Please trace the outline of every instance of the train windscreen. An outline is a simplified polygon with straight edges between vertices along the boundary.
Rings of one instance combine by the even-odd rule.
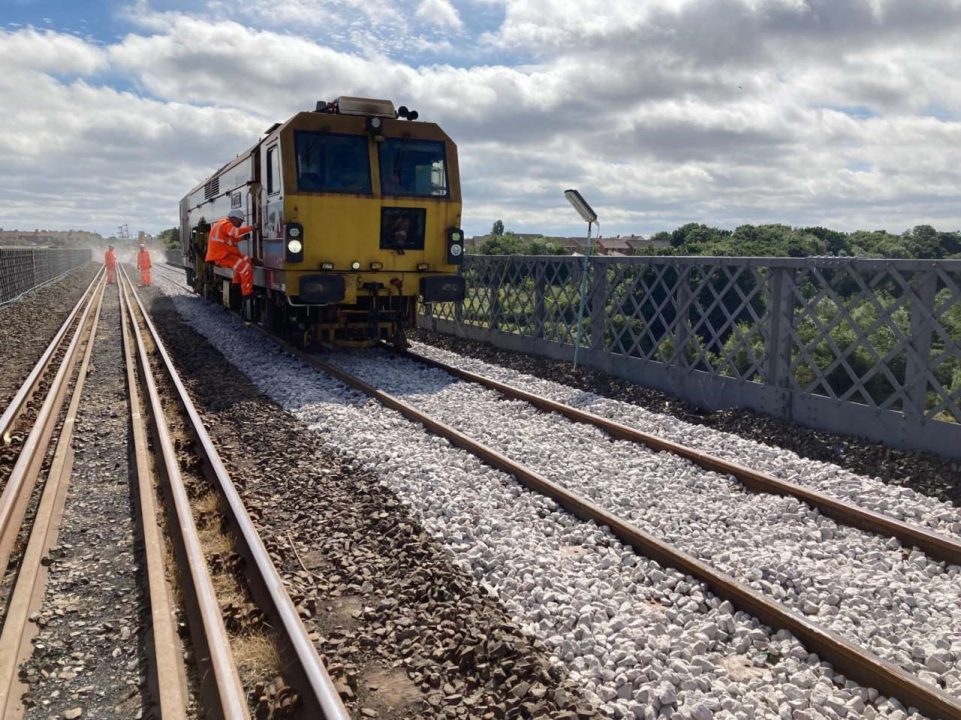
[[[387,195],[425,197],[447,197],[449,192],[446,169],[445,146],[443,142],[435,141],[395,138],[386,138],[378,146],[382,194]]]
[[[364,194],[371,194],[371,175],[368,151],[368,140],[366,136],[300,131],[294,133],[295,138],[297,185],[299,191],[310,192],[338,192]]]

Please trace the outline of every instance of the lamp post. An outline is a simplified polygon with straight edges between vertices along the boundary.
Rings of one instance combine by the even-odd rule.
[[[582,335],[582,323],[586,305],[587,283],[589,268],[589,259],[591,248],[591,229],[593,224],[599,224],[596,213],[576,189],[568,189],[563,192],[567,200],[588,224],[584,256],[584,266],[582,274],[580,290],[580,305],[577,320],[577,327],[573,363],[576,370],[578,353]]]

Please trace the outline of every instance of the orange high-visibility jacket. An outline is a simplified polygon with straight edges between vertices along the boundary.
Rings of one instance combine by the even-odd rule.
[[[116,256],[114,252],[110,250],[106,250],[104,257],[104,262],[105,266],[109,269],[114,269],[116,265]]]
[[[140,250],[138,254],[137,265],[138,270],[146,270],[151,268],[151,262],[150,258],[149,251],[145,249]]]
[[[235,228],[229,220],[225,218],[216,222],[212,225],[208,239],[208,246],[204,262],[210,262],[222,259],[231,253],[231,247],[235,246],[240,242],[241,236],[254,230],[251,226],[243,226]]]

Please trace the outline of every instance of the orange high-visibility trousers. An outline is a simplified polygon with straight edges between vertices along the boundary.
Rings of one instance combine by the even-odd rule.
[[[108,284],[116,284],[116,270],[115,266],[111,265],[107,265],[106,269],[107,281]]]
[[[242,295],[246,297],[253,294],[253,267],[249,258],[234,247],[229,245],[229,250],[224,257],[212,260],[218,267],[231,268],[233,272],[232,283],[240,283]]]
[[[141,283],[144,286],[150,286],[152,282],[151,272],[149,268],[140,269]]]

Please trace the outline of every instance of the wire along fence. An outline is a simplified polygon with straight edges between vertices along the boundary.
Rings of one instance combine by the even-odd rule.
[[[57,278],[72,269],[90,261],[93,257],[90,249],[42,248],[0,248],[0,305],[12,301],[29,290]]]
[[[595,257],[589,260],[586,310],[581,320],[578,362],[666,391],[707,409],[746,407],[820,429],[857,434],[891,444],[961,457],[961,261],[889,260],[842,258]],[[571,361],[577,339],[583,257],[468,256],[463,271],[468,284],[465,302],[431,305],[423,324],[436,330],[490,342],[505,348]]]

